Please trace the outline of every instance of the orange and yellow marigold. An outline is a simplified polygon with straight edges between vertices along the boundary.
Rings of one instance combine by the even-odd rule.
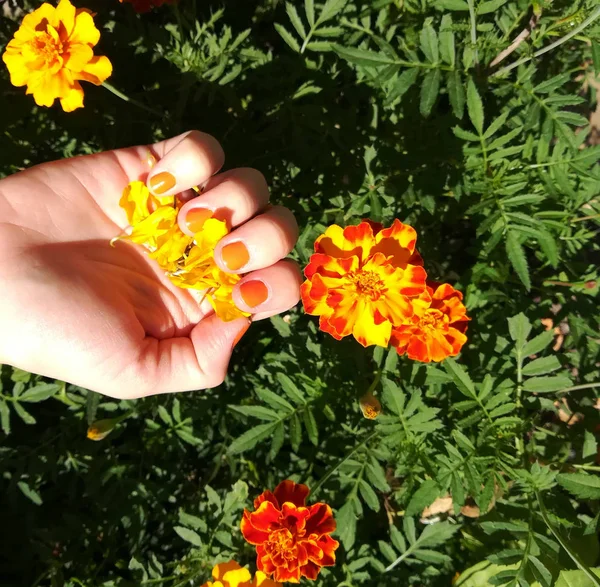
[[[93,48],[100,40],[100,32],[96,27],[91,13],[85,9],[76,9],[69,0],[61,0],[56,8],[46,2],[33,12],[25,16],[13,39],[9,42],[3,55],[3,59],[9,71],[12,84],[18,87],[27,86],[26,94],[32,94],[35,101],[39,106],[52,106],[55,99],[59,99],[64,111],[69,112],[83,106],[84,92],[79,81],[87,81],[97,85],[101,84],[112,74],[112,64],[106,56],[94,56]]]
[[[411,359],[427,362],[440,361],[449,356],[455,356],[466,341],[465,331],[468,319],[461,294],[448,284],[428,286],[422,259],[416,249],[416,230],[396,219],[389,228],[369,221],[344,228],[333,224],[315,241],[315,250],[305,271],[306,280],[301,287],[302,302],[307,313],[320,316],[320,328],[338,339],[352,334],[361,345],[395,346],[400,354],[406,353]]]
[[[224,273],[216,264],[214,258],[214,249],[221,238],[228,234],[228,228],[225,222],[212,217],[205,221],[200,231],[192,237],[182,232],[177,222],[178,211],[182,204],[177,197],[171,196],[157,198],[151,194],[144,182],[134,181],[126,187],[119,202],[121,207],[126,213],[131,229],[128,234],[118,237],[143,246],[148,251],[150,258],[154,259],[174,285],[186,289],[197,290],[210,302],[218,316],[226,322],[248,315],[237,308],[232,299],[233,288],[241,278],[240,275]]]
[[[273,492],[267,490],[254,501],[254,512],[244,510],[241,526],[242,533],[247,542],[256,546],[257,556],[257,566],[260,571],[280,582],[298,583],[302,577],[312,580],[316,579],[322,567],[335,565],[335,551],[340,544],[330,536],[337,527],[330,507],[324,503],[317,503],[311,506],[305,505],[310,489],[305,485],[288,480],[279,484]]]
[[[212,576],[215,581],[209,581],[203,584],[202,587],[281,587],[281,584],[268,579],[265,574],[260,571],[256,573],[253,580],[250,573],[246,568],[241,567],[236,561],[230,561],[226,563],[221,563],[215,566],[212,571]]]

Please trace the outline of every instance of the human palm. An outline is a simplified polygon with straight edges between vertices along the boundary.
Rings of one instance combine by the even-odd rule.
[[[4,284],[0,317],[0,359],[15,366],[87,387],[115,397],[128,398],[163,392],[197,389],[218,385],[225,376],[233,346],[250,324],[246,317],[224,323],[211,312],[210,304],[200,303],[190,291],[176,288],[141,248],[122,241],[109,243],[127,227],[127,218],[118,203],[123,188],[132,180],[146,180],[152,166],[148,148],[136,147],[40,165],[0,181],[0,282]],[[192,133],[153,146],[153,156],[160,161],[156,167],[172,169],[178,183],[171,190],[183,191],[213,175],[222,164],[222,153],[215,140],[200,133]],[[252,265],[252,260],[242,269],[263,269],[267,282],[274,272],[287,290],[282,300],[272,299],[253,307],[245,306],[244,298],[234,292],[234,299],[241,309],[262,317],[290,307],[297,302],[298,272],[285,262]],[[216,186],[230,182],[229,193],[242,186],[258,212],[262,200],[242,178],[251,170],[235,170],[209,180]],[[212,189],[185,206],[182,213],[201,204],[211,209]],[[291,235],[283,236],[280,257],[286,256],[295,239],[293,220]],[[244,223],[236,220],[236,210],[230,210],[234,225]],[[260,216],[239,229],[240,233]],[[196,166],[189,164],[196,157]]]

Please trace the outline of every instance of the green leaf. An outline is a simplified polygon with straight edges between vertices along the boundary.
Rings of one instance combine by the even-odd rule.
[[[477,15],[482,15],[491,13],[496,11],[509,0],[490,0],[480,3],[477,8]]]
[[[454,383],[462,394],[471,399],[477,398],[473,382],[462,366],[453,359],[449,358],[442,364],[452,378]]]
[[[290,442],[293,451],[297,453],[299,449],[302,439],[302,432],[301,427],[300,420],[297,414],[293,414],[290,420],[289,426],[289,430]]]
[[[543,564],[538,558],[530,554],[529,553],[528,560],[531,564],[532,562],[531,568],[535,577],[537,578],[542,587],[551,587],[552,583],[552,574]]]
[[[559,575],[554,587],[595,587],[591,579],[587,576],[585,572],[581,570],[562,570]],[[600,578],[600,568],[592,568],[591,571]]]
[[[21,404],[17,402],[13,402],[13,407],[15,411],[19,416],[26,424],[31,425],[35,424],[36,422],[35,418],[24,409]]]
[[[465,97],[464,87],[463,86],[461,76],[458,70],[449,73],[447,80],[447,87],[449,100],[454,114],[458,119],[462,119],[464,115]]]
[[[522,312],[508,319],[508,324],[510,337],[515,342],[518,349],[522,349],[526,342],[531,330],[531,324],[527,317]]]
[[[188,542],[197,547],[202,547],[202,541],[199,535],[194,531],[188,528],[180,526],[175,526],[174,529],[177,534],[184,540]]]
[[[279,417],[277,413],[269,408],[261,406],[237,406],[233,405],[227,407],[231,410],[244,415],[256,418],[261,420],[270,421],[279,420]]]
[[[198,445],[202,443],[201,439],[195,437],[190,431],[182,429],[175,429],[175,433],[180,439],[189,444],[194,446]]]
[[[292,34],[287,31],[287,29],[278,23],[275,23],[274,27],[282,38],[290,48],[296,52],[300,53],[300,45],[292,35]]]
[[[97,410],[99,404],[102,399],[102,395],[94,391],[88,390],[86,400],[86,418],[88,426],[92,425],[96,418]]]
[[[406,542],[401,532],[396,527],[392,525],[390,528],[390,536],[392,543],[397,550],[401,553],[405,552],[407,547]]]
[[[158,408],[158,413],[161,419],[166,425],[171,426],[173,425],[173,421],[172,418],[163,405],[159,405]]]
[[[397,99],[402,97],[414,84],[418,77],[419,73],[418,68],[409,68],[402,73],[397,79],[388,95],[388,101],[392,102]]]
[[[420,36],[420,46],[425,56],[430,63],[436,64],[439,60],[438,38],[436,32],[430,24],[426,24],[421,31]]]
[[[567,474],[558,474],[557,479],[558,483],[572,494],[581,499],[600,499],[600,476],[592,475],[585,473],[571,473]]]
[[[303,395],[292,380],[286,375],[280,372],[281,373],[277,373],[277,378],[283,390],[288,397],[295,403],[299,405],[303,405],[306,404]]]
[[[17,484],[22,493],[31,501],[38,506],[42,504],[42,499],[38,491],[32,488],[24,481],[19,481]]]
[[[294,5],[289,2],[286,2],[286,11],[289,18],[294,28],[300,37],[304,40],[306,37],[306,32],[304,26],[300,17]]]
[[[304,4],[305,14],[308,22],[311,27],[315,24],[315,19],[314,0],[305,0]]]
[[[203,532],[207,531],[207,525],[206,521],[196,516],[187,513],[182,510],[178,511],[179,522],[182,524],[189,527]]]
[[[0,422],[3,432],[8,436],[10,433],[10,411],[8,406],[5,400],[0,399]]]
[[[379,540],[378,544],[380,551],[383,555],[390,563],[397,559],[397,555],[393,548],[390,545],[383,541]]]
[[[56,384],[40,383],[35,386],[28,389],[19,397],[19,401],[33,403],[43,401],[55,395],[60,389],[60,385]]]
[[[342,11],[348,0],[327,0],[324,5],[322,9],[318,19],[318,23],[322,23],[332,18]]]
[[[453,67],[454,67],[456,58],[455,53],[455,45],[454,34],[452,30],[452,18],[449,14],[445,14],[442,18],[439,36],[439,51],[443,61]]]
[[[318,430],[315,418],[313,412],[311,408],[308,408],[303,411],[303,419],[305,428],[307,432],[308,437],[312,444],[316,446],[318,445]]]
[[[271,443],[270,456],[272,460],[278,454],[282,447],[284,443],[285,434],[285,430],[284,426],[281,421],[276,427],[273,433]]]
[[[534,87],[532,91],[535,93],[549,93],[553,92],[564,85],[569,81],[571,77],[571,73],[562,73],[547,80]]]
[[[558,391],[569,388],[572,384],[569,378],[563,375],[556,375],[558,376],[536,377],[526,380],[523,385],[523,390],[530,392],[544,393]]]
[[[482,101],[475,84],[471,78],[469,78],[467,88],[467,108],[470,120],[480,136],[483,134],[484,117],[484,113]]]
[[[295,408],[284,398],[274,393],[269,390],[262,388],[256,388],[255,391],[257,395],[263,402],[267,404],[272,408],[277,411],[283,411],[284,413],[288,413],[293,412]]]
[[[600,76],[600,42],[595,40],[591,40],[592,52],[592,57],[593,61],[594,69],[596,76]]]
[[[479,142],[480,138],[475,134],[469,131],[467,131],[457,126],[452,128],[453,133],[459,138],[463,140],[474,142]]]
[[[227,452],[232,455],[238,454],[251,449],[264,439],[271,435],[277,423],[268,423],[259,425],[249,430],[233,441],[229,447]]]
[[[438,96],[440,87],[441,73],[439,69],[435,69],[428,72],[425,76],[421,87],[420,110],[421,114],[425,117],[429,116]]]
[[[491,122],[490,126],[486,130],[483,136],[486,140],[490,138],[504,125],[510,112],[507,110]]]
[[[427,507],[432,504],[435,499],[439,496],[440,490],[436,482],[432,479],[428,479],[423,482],[411,498],[405,512],[405,516],[410,516],[419,515]]]
[[[532,339],[526,343],[522,350],[522,353],[525,357],[537,354],[546,348],[554,339],[554,334],[552,330],[543,332]]]
[[[367,504],[369,508],[376,512],[378,512],[380,508],[380,504],[377,495],[366,480],[361,479],[359,483],[359,491],[363,500]]]
[[[351,501],[347,501],[337,512],[335,517],[337,524],[336,532],[343,544],[346,551],[350,551],[355,543],[357,519],[353,503]]]
[[[519,241],[517,234],[513,231],[509,231],[506,238],[506,253],[515,271],[528,292],[531,288],[531,283],[528,265],[523,248]]]
[[[582,459],[586,459],[597,455],[598,447],[597,442],[593,433],[588,430],[584,430],[584,440],[582,448]]]
[[[526,364],[522,370],[523,375],[530,376],[543,375],[561,368],[561,364],[555,355],[536,359]]]
[[[468,3],[464,0],[437,0],[435,6],[439,9],[443,9],[455,11],[468,11],[469,7]]]
[[[349,47],[343,47],[336,44],[332,44],[333,50],[341,57],[352,63],[369,66],[386,65],[395,64],[396,60],[392,59],[388,56],[384,54],[366,50]]]

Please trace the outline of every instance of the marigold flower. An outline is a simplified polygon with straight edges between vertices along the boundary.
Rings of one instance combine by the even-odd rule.
[[[382,407],[380,401],[374,396],[372,392],[368,392],[363,395],[359,400],[359,406],[364,417],[372,420],[377,418],[381,412]]]
[[[288,480],[279,484],[274,492],[266,491],[254,501],[255,512],[244,510],[241,528],[245,540],[256,547],[257,555],[257,568],[269,577],[273,575],[276,581],[298,583],[302,576],[315,581],[322,567],[335,565],[335,551],[340,544],[329,535],[336,530],[336,524],[330,507],[324,503],[317,503],[311,506],[305,505],[309,492],[308,486]]]
[[[380,225],[367,221],[355,226],[341,227],[333,224],[315,241],[315,252],[305,270],[306,279],[301,288],[302,302],[307,313],[320,316],[320,328],[338,340],[352,334],[362,346],[376,345],[386,347],[389,342],[393,325],[402,323],[410,319],[413,314],[411,299],[421,295],[425,289],[426,273],[422,266],[423,262],[415,247],[417,234],[413,228],[395,220],[391,227],[385,229]]]
[[[95,27],[92,15],[87,9],[76,9],[69,0],[61,0],[56,8],[47,3],[24,17],[20,27],[8,44],[2,58],[9,70],[11,83],[18,87],[27,86],[26,94],[32,94],[37,105],[51,107],[55,99],[59,99],[64,111],[70,112],[83,106],[84,93],[79,81],[87,81],[97,85],[101,84],[112,74],[112,64],[106,56],[94,56],[93,48],[100,40],[100,31]]]
[[[242,276],[225,273],[214,262],[214,249],[221,238],[229,233],[225,222],[211,217],[204,223],[200,232],[191,237],[183,233],[177,223],[177,214],[181,203],[174,196],[158,198],[154,197],[142,181],[133,181],[126,187],[120,200],[120,205],[125,211],[131,227],[131,232],[114,240],[127,240],[145,247],[150,257],[155,260],[174,284],[178,287],[202,291],[212,305],[217,315],[224,321],[230,321],[249,314],[240,311],[233,302],[232,295],[233,288]]]
[[[268,579],[265,574],[260,571],[256,573],[253,580],[250,573],[246,568],[241,567],[236,561],[230,561],[226,563],[221,563],[215,566],[212,571],[212,576],[215,581],[209,581],[203,584],[202,587],[280,587],[281,584]]]
[[[136,12],[141,13],[145,13],[150,11],[155,7],[160,7],[165,4],[174,4],[176,0],[119,0],[121,4],[122,2],[131,3]]]
[[[448,357],[457,356],[467,339],[465,332],[470,319],[466,314],[466,309],[462,302],[463,294],[448,284],[440,284],[433,282],[429,282],[426,290],[418,299],[413,300],[414,316],[404,324],[396,327],[392,334],[391,344],[396,347],[397,352],[401,355],[406,353],[409,358],[423,362],[440,361]]]

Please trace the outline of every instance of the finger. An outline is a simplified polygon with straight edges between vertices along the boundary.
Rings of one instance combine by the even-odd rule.
[[[302,276],[298,265],[290,260],[283,260],[270,267],[255,271],[244,277],[233,289],[233,301],[240,310],[253,314],[253,320],[263,319],[288,310],[297,304],[300,298],[300,286],[302,282]]]
[[[209,179],[203,187],[202,193],[185,204],[180,210],[178,217],[179,226],[183,232],[191,236],[200,230],[205,220],[211,216],[227,222],[230,227],[238,226],[251,218],[267,205],[269,198],[269,191],[267,183],[264,177],[259,171],[249,168],[241,168],[222,173]]]
[[[224,162],[224,153],[218,141],[210,135],[194,130],[181,135],[178,142],[174,143],[152,169],[147,181],[147,185],[151,192],[158,197],[169,196],[187,190],[204,182],[219,170]]]
[[[147,337],[139,360],[138,369],[143,375],[148,384],[141,389],[136,397],[148,396],[157,394],[205,389],[216,387],[224,381],[233,349],[251,324],[247,318],[242,318],[229,322],[224,322],[214,314],[207,317],[194,327],[189,336],[161,340]]]
[[[214,257],[218,265],[225,271],[231,273],[243,273],[271,266],[291,252],[296,242],[298,235],[298,225],[291,211],[281,206],[276,206],[249,221],[222,239],[215,248]]]

